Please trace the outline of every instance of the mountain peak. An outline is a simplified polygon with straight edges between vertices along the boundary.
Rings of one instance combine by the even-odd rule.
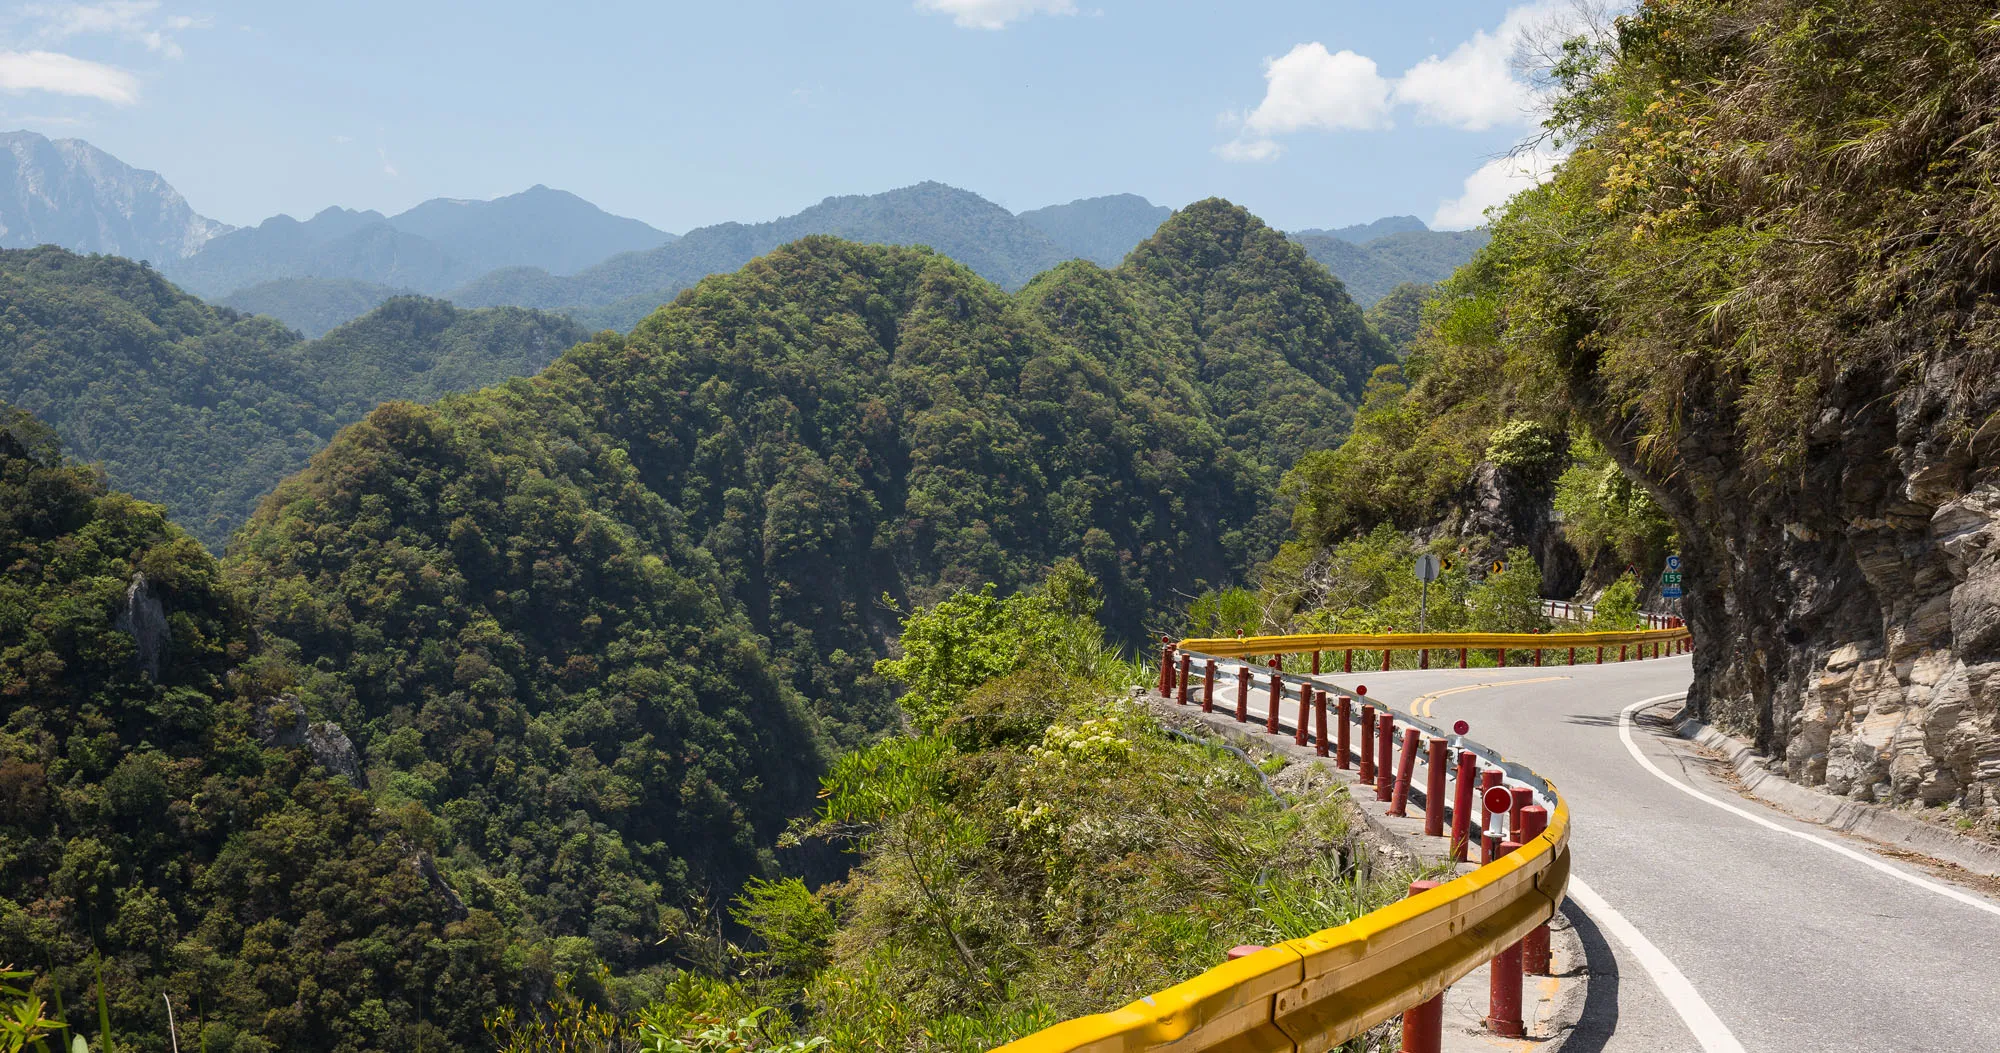
[[[0,160],[0,247],[27,247],[52,243],[77,252],[110,254],[165,263],[186,257],[213,238],[234,228],[194,213],[183,197],[156,172],[135,168],[81,139],[51,140],[37,133],[20,130],[0,134],[6,157]]]

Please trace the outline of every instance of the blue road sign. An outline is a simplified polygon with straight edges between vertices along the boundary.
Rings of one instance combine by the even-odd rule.
[[[1666,560],[1666,569],[1670,571],[1680,571],[1682,564],[1681,558],[1677,555],[1669,555]]]
[[[1683,590],[1679,585],[1663,587],[1662,593],[1662,597],[1666,599],[1678,599],[1683,597]]]

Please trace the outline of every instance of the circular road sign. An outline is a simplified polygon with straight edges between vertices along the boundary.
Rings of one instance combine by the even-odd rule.
[[[1414,566],[1414,572],[1417,579],[1422,582],[1429,583],[1437,580],[1441,572],[1441,561],[1436,555],[1427,553],[1418,557]]]
[[[1496,785],[1486,790],[1483,799],[1486,809],[1494,813],[1507,813],[1511,811],[1512,805],[1512,793],[1505,785]]]
[[[1454,722],[1453,727],[1453,732],[1461,737],[1469,733],[1469,723],[1462,719]]]

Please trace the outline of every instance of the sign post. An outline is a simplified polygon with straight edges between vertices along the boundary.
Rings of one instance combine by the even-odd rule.
[[[1435,554],[1426,553],[1417,558],[1414,568],[1414,574],[1423,585],[1420,597],[1420,606],[1418,632],[1424,632],[1427,613],[1427,599],[1429,586],[1441,575],[1441,562]]]
[[[1666,562],[1666,570],[1662,577],[1662,599],[1677,600],[1683,596],[1682,581],[1682,561],[1680,555],[1668,555]]]

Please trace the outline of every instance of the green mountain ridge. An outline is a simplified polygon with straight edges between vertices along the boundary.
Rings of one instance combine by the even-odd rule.
[[[318,342],[307,342],[269,318],[214,307],[177,290],[157,272],[117,257],[83,256],[47,248],[0,251],[0,398],[35,413],[58,431],[72,456],[102,463],[112,484],[168,506],[170,514],[204,542],[217,549],[275,482],[297,469],[341,427],[388,397],[430,398],[533,370],[585,335],[567,319],[518,309],[468,312],[436,301],[392,300]],[[423,325],[401,324],[414,314],[426,318]]]

